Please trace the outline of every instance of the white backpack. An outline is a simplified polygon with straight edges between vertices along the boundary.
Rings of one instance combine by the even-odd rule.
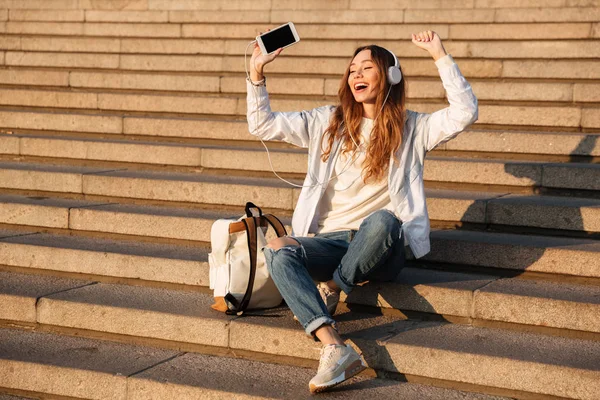
[[[268,244],[265,237],[269,225],[273,227],[278,237],[285,236],[287,231],[279,219],[271,214],[263,215],[262,210],[249,201],[246,205],[246,215],[238,219],[220,219],[214,222],[211,229],[211,252],[208,257],[210,268],[210,288],[214,290],[214,296],[215,302],[211,307],[216,310],[230,314],[240,314],[249,309],[255,309],[268,308],[277,306],[282,302],[282,298],[268,272],[264,255],[261,249]],[[258,209],[259,216],[253,216],[251,208]]]

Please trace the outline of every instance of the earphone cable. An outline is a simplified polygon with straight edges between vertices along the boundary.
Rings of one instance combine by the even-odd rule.
[[[315,185],[298,185],[287,180],[281,177],[274,169],[268,148],[258,133],[259,110],[258,101],[258,95],[256,87],[252,82],[248,68],[247,57],[248,49],[252,44],[256,43],[256,40],[249,42],[245,50],[244,60],[245,70],[247,78],[252,84],[254,98],[256,105],[255,129],[253,133],[258,137],[266,151],[271,170],[275,176],[284,182],[292,186],[300,188],[309,187],[313,187],[327,185],[334,179],[335,179],[347,171],[350,167],[352,162],[354,162],[356,153],[359,152],[359,147],[350,133],[349,135],[356,147],[351,157],[349,157],[347,162],[341,172],[333,176],[325,182],[319,182],[310,172],[310,168],[307,169],[307,174],[309,174],[313,180],[317,182]],[[256,71],[255,64],[256,60],[254,60],[254,67]]]

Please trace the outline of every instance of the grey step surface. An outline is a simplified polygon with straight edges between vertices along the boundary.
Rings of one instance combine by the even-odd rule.
[[[56,113],[37,111],[10,110],[1,110],[0,114],[1,120],[0,127],[7,131],[20,130],[44,130],[78,133],[97,133],[123,135],[125,139],[134,136],[143,136],[149,139],[166,139],[170,138],[191,139],[206,139],[258,141],[256,137],[249,134],[247,122],[243,121],[165,117],[141,117],[110,115],[100,116],[70,112]],[[441,145],[440,149],[467,151],[507,152],[539,154],[557,154],[578,156],[583,155],[598,156],[600,143],[597,134],[589,133],[585,134],[569,132],[541,132],[511,131],[504,130],[484,131],[472,127],[454,139]],[[9,135],[2,135],[2,141],[17,141]],[[14,143],[11,151],[16,154],[16,148]]]
[[[0,264],[6,266],[53,271],[98,277],[123,278],[164,283],[208,287],[209,283],[208,256],[209,248],[204,246],[192,246],[110,240],[105,238],[91,238],[66,235],[38,233],[28,234],[17,231],[0,230]]]
[[[508,224],[518,226],[535,226],[541,228],[556,229],[579,230],[594,232],[600,231],[600,219],[597,214],[600,210],[600,205],[597,200],[579,199],[573,198],[568,200],[560,197],[546,196],[529,196],[509,195],[489,202],[487,212],[488,221],[493,224]],[[542,214],[544,218],[538,219]]]
[[[119,16],[115,13],[96,11],[86,11],[86,16],[92,19],[92,22],[80,23],[71,23],[82,33],[94,35],[115,35],[114,30],[112,32],[104,27],[98,27],[97,21],[123,21],[129,19],[133,22],[140,21],[139,25],[161,25],[162,36],[181,36],[180,23],[196,23],[220,21],[229,23],[242,22],[262,23],[279,25],[293,19],[300,23],[328,23],[332,20],[342,24],[403,23],[486,23],[497,22],[501,23],[518,22],[597,22],[600,11],[597,7],[574,7],[546,8],[486,8],[473,8],[468,6],[463,9],[432,9],[428,7],[416,9],[402,7],[387,9],[381,6],[375,9],[347,9],[348,4],[337,4],[333,7],[326,8],[310,6],[297,10],[293,7],[281,9],[264,7],[253,9],[211,10],[212,18],[208,17],[204,11],[198,11],[198,6],[187,9],[171,9],[167,12],[153,11],[134,11],[129,13],[133,17],[127,18],[127,14]],[[7,30],[14,33],[26,23],[18,21],[8,21]],[[531,4],[530,7],[539,7]],[[151,24],[143,22],[155,22]]]
[[[209,170],[196,173],[170,173],[103,168],[55,166],[42,164],[3,162],[0,171],[4,180],[1,185],[7,189],[32,190],[71,193],[112,197],[235,206],[242,206],[250,199],[263,207],[290,210],[295,206],[300,190],[274,178],[242,177],[218,174]],[[597,215],[600,211],[599,199],[515,194],[506,193],[454,191],[435,189],[426,189],[430,218],[436,220],[472,222],[560,229],[577,231],[600,232]],[[554,182],[564,182],[567,177],[555,173]],[[591,169],[593,177],[597,169],[594,165]],[[524,171],[514,170],[514,174],[520,174]],[[301,180],[295,180],[296,184],[301,184]]]
[[[42,52],[17,51],[8,50],[5,54],[5,65],[12,67],[37,67],[99,69],[126,71],[141,71],[216,72],[232,72],[241,73],[245,72],[243,55],[239,56],[220,55],[212,56],[138,54]],[[597,79],[600,75],[594,68],[594,60],[584,59],[569,59],[556,61],[550,69],[547,61],[534,59],[514,60],[457,58],[456,61],[464,75],[469,78],[549,78],[572,79]],[[336,75],[345,70],[350,55],[343,57],[320,58],[284,56],[271,66],[269,72],[273,74],[285,73],[321,75],[325,74]],[[439,77],[438,71],[432,60],[423,58],[405,58],[401,60],[403,70],[408,76],[423,77]],[[300,70],[297,65],[303,65]]]
[[[573,398],[592,399],[597,390],[599,369],[597,361],[600,356],[599,342],[553,337],[534,334],[431,322],[406,321],[395,318],[349,312],[336,316],[342,334],[362,350],[368,365],[377,369],[488,386]],[[100,284],[41,299],[39,303],[39,323],[139,337],[152,337],[172,341],[226,347],[269,354],[318,359],[318,350],[295,321],[289,311],[276,309],[265,311],[265,316],[229,317],[209,309],[210,298],[196,293],[176,293],[154,289],[151,296],[140,296],[140,292],[150,289],[129,287],[119,290],[114,286]],[[75,292],[89,291],[88,301],[93,303],[86,307],[70,299]],[[131,306],[138,309],[137,315],[131,314]]]
[[[221,139],[254,140],[248,133],[248,126],[246,121],[222,121],[210,119],[161,118],[126,117],[115,115],[93,115],[74,112],[54,113],[38,111],[8,110],[1,110],[0,115],[2,119],[2,127],[8,129],[14,129],[95,133],[111,134],[140,135],[163,137],[198,138]]]
[[[397,40],[407,40],[412,33],[427,29],[435,30],[443,40],[470,40],[472,44],[482,40],[516,39],[520,40],[577,39],[599,39],[597,25],[589,22],[571,23],[538,23],[466,24],[427,23],[410,25],[398,24],[376,24],[363,26],[365,29],[356,29],[353,25],[323,24],[296,24],[303,40],[320,39],[330,40],[341,39],[369,40],[374,41]],[[265,24],[251,24],[242,22],[235,24],[221,23],[185,24],[182,28],[182,39],[169,38],[155,40],[164,41],[207,39],[238,39],[247,40],[254,37],[265,29]],[[61,42],[61,36],[75,36],[75,40],[84,40],[94,33],[92,27],[96,30],[104,27],[98,24],[88,25],[87,33],[83,24],[42,21],[42,22],[25,22],[9,25],[12,33],[9,49],[20,49],[21,45],[15,36],[20,33],[49,35],[57,35],[57,44]],[[127,28],[124,24],[113,25],[112,33],[123,37],[109,39],[95,38],[97,41],[93,48],[100,48],[106,50],[116,48],[114,43],[122,44],[121,51],[136,45],[140,38],[133,39],[127,38],[127,34],[137,31],[135,26],[120,30],[113,27]],[[54,12],[47,10],[36,13],[51,17],[56,15],[65,16],[65,12]],[[148,32],[148,25],[141,25],[137,30],[143,34]],[[154,25],[159,33],[161,25]],[[29,44],[35,45],[35,37]],[[156,30],[150,35],[156,35]],[[67,37],[62,39],[73,39]]]
[[[271,149],[268,156],[264,149],[258,148],[206,145],[186,145],[165,143],[112,141],[106,140],[63,139],[51,137],[22,137],[11,135],[0,135],[0,153],[39,157],[47,157],[61,159],[92,160],[122,163],[126,162],[170,166],[205,167],[203,168],[271,172],[269,157],[276,172],[305,174],[307,162],[306,149]],[[425,181],[532,187],[566,188],[571,189],[600,190],[600,165],[585,163],[555,163],[502,159],[493,160],[450,157],[445,157],[441,154],[428,157],[424,167],[424,177]],[[592,138],[590,146],[596,141]]]
[[[586,156],[600,156],[600,134],[588,134],[560,132],[536,132],[514,131],[498,131],[470,129],[442,145],[441,149],[451,151],[497,152],[509,153],[553,155]]]
[[[76,202],[71,206],[45,198],[13,196],[1,196],[3,207],[0,223],[58,227],[72,229],[167,237],[193,240],[208,241],[207,233],[198,232],[198,228],[207,229],[215,218],[221,218],[226,214],[190,208],[143,206],[110,202]],[[556,229],[578,232],[600,232],[599,219],[600,208],[598,199],[593,199],[477,192],[463,192],[433,189],[427,189],[426,193],[429,215],[432,220],[442,222],[490,224],[504,226]],[[293,209],[297,195],[296,189],[283,188],[275,181],[264,179],[245,179],[243,183],[232,180],[197,178],[193,181],[178,179],[163,179],[158,179],[156,173],[149,178],[131,177],[129,173],[119,173],[120,177],[95,175],[95,182],[82,191],[86,194],[135,199],[187,202],[191,205],[198,203],[208,203],[215,207],[222,205],[243,207],[249,199],[265,208],[275,208],[284,211],[278,215],[283,217]],[[174,224],[201,224],[178,232]],[[42,222],[38,223],[36,219],[39,213],[44,213]],[[222,191],[227,191],[227,197],[219,196]],[[261,185],[261,190],[256,190],[257,184]],[[153,225],[160,222],[161,227]]]
[[[60,336],[45,333],[25,332],[3,329],[0,334],[4,351],[0,351],[0,372],[12,365],[13,371],[9,384],[17,389],[25,388],[42,393],[80,396],[87,399],[162,399],[175,398],[183,400],[202,398],[277,398],[302,399],[311,398],[308,392],[308,382],[315,371],[311,369],[242,359],[170,351],[138,346],[119,344],[88,339]],[[415,384],[359,376],[346,382],[333,391],[319,396],[325,398],[338,398],[361,399],[374,396],[384,399],[394,399],[400,396],[407,399],[426,399],[435,400],[458,399],[501,400],[501,397],[470,393]],[[27,375],[33,372],[42,372],[47,376],[55,378],[54,386],[45,380],[36,382]],[[68,370],[73,375],[87,378],[79,383],[60,375]],[[108,392],[108,385],[117,387],[113,393]],[[98,386],[106,387],[105,391],[98,390]]]
[[[0,217],[0,223],[55,228],[125,234],[209,242],[210,225],[217,219],[231,217],[244,212],[218,212],[188,208],[161,207],[111,203],[54,200],[50,198],[40,198],[9,195],[2,195],[0,199],[2,206]],[[491,197],[485,194],[464,193],[445,191],[428,191],[428,205],[431,218],[441,221],[486,223],[486,204]],[[580,230],[594,228],[595,207],[580,210],[577,201],[574,208],[572,203],[563,204],[560,209],[570,213],[574,220],[563,221],[563,225],[556,228]],[[503,208],[499,206],[496,219],[498,224],[507,221],[502,216],[508,210],[509,216],[522,209],[526,212],[537,204],[534,198],[520,208],[509,204]],[[257,201],[257,196],[243,196],[243,201],[236,204],[242,207],[249,198],[267,208],[273,203],[265,201]],[[533,226],[548,224],[542,215],[538,215],[539,221],[528,218]],[[523,226],[523,221],[515,221],[514,225]],[[286,217],[286,212],[277,214],[281,217]],[[582,211],[589,215],[582,218]],[[231,187],[222,189],[231,191]]]
[[[212,296],[203,292],[187,292],[155,288],[101,283],[79,280],[66,280],[34,275],[0,272],[2,279],[0,290],[8,307],[1,315],[0,319],[26,323],[41,323],[49,325],[213,346],[226,346],[226,332],[221,337],[218,333],[227,330],[229,317],[211,310],[208,306],[214,302]],[[517,324],[600,333],[600,287],[516,279],[499,279],[493,276],[404,268],[395,282],[372,282],[341,297],[349,308],[358,305],[470,318],[488,321],[508,322]],[[160,320],[166,325],[148,330],[147,325],[159,324]],[[185,332],[184,326],[192,327],[193,334]],[[214,336],[206,335],[214,331]],[[109,322],[105,317],[110,314]]]
[[[72,38],[24,36],[10,36],[11,41],[5,46],[6,50],[51,52],[49,51],[66,52],[122,53],[171,54],[209,54],[242,55],[251,36],[246,39],[161,39],[142,38],[130,39],[100,38]],[[457,58],[469,57],[495,59],[520,59],[559,58],[563,59],[578,58],[596,58],[599,50],[600,41],[589,39],[585,41],[554,40],[550,41],[482,41],[470,42],[457,40],[449,42],[445,45],[446,50]],[[302,41],[301,46],[296,46],[286,49],[286,54],[294,56],[330,56],[349,57],[356,48],[365,44],[366,40],[340,40],[330,39],[325,42],[307,39]],[[400,41],[377,41],[381,46],[405,57],[428,58],[428,54],[423,52],[411,43],[409,35]]]
[[[381,40],[406,39],[413,32],[428,29],[436,31],[442,40],[514,39],[581,39],[598,38],[591,27],[595,24],[590,22],[566,23],[546,23],[542,22],[530,23],[478,24],[458,24],[431,23],[410,25],[400,24],[393,25],[383,24],[376,24],[363,26],[368,29],[357,30],[354,26],[350,25],[329,24],[325,23],[297,24],[303,38],[310,39],[357,39],[377,41]],[[182,27],[182,36],[188,38],[212,38],[219,37],[225,39],[246,39],[250,37],[254,37],[264,30],[265,24],[242,22],[237,24],[226,23],[216,24],[212,23],[194,24],[187,24]],[[50,28],[56,31],[56,35],[74,35],[55,26]]]
[[[47,277],[0,272],[0,298],[2,306],[0,310],[0,319],[30,323],[34,323],[37,321],[36,310],[36,304],[39,298],[51,294],[90,284],[90,282],[52,277]]]
[[[401,1],[389,4],[383,1],[374,1],[372,7],[367,7],[359,1],[347,0],[330,4],[308,3],[299,5],[295,2],[279,1],[272,3],[265,1],[261,1],[251,4],[238,0],[233,0],[226,6],[215,4],[205,5],[197,2],[181,3],[176,0],[159,0],[141,1],[131,1],[124,10],[131,10],[133,14],[156,13],[161,11],[176,10],[207,10],[211,11],[222,10],[297,10],[301,9],[314,10],[329,10],[344,7],[350,9],[409,9],[413,10],[428,9],[467,9],[528,8],[534,5],[542,7],[557,8],[568,6],[573,7],[592,7],[598,4],[594,1],[582,1],[560,2],[549,0],[534,1],[506,2],[490,0],[475,2],[471,0],[454,0],[450,2],[432,1],[431,3],[417,4]],[[74,15],[69,20],[80,20],[74,16],[84,15],[111,14],[110,10],[121,10],[123,6],[119,3],[113,4],[100,5],[90,0],[78,2],[66,1],[58,2],[46,6],[50,10],[69,10]],[[15,3],[8,3],[7,8],[17,11],[26,9],[39,10],[38,4],[33,0],[26,0]],[[10,20],[20,20],[21,13],[11,15]]]
[[[90,238],[59,234],[29,233],[20,231],[0,230],[0,265],[118,278],[136,279],[193,286],[208,286],[208,269],[207,254],[210,250],[208,246],[192,246],[122,241],[105,238]],[[434,230],[431,235],[432,250],[422,261],[426,266],[428,262],[458,264],[471,267],[498,268],[518,273],[537,272],[587,278],[600,278],[600,243],[594,240],[499,233],[477,232],[462,230]]]
[[[598,353],[597,343],[491,329],[486,329],[432,322],[426,323],[411,321],[375,320],[382,317],[358,316],[351,312],[337,317],[342,335],[348,338],[362,350],[368,364],[375,368],[381,367],[407,374],[417,372],[421,375],[460,381],[521,390],[558,396],[593,399],[598,391],[595,383],[589,384],[598,373]],[[232,323],[232,336],[233,346],[242,345],[244,349],[306,357],[310,354],[310,346],[305,341],[305,333],[285,320],[272,318],[250,317]],[[568,365],[569,370],[575,374],[568,378],[557,371]],[[253,329],[260,329],[261,340],[252,340]],[[286,329],[286,343],[282,342],[277,332]],[[374,348],[367,345],[374,338],[381,347]],[[284,349],[292,344],[298,348],[292,350]]]
[[[64,109],[96,110],[129,113],[135,112],[146,113],[175,113],[180,114],[225,116],[238,118],[247,115],[247,101],[241,94],[225,93],[221,95],[204,93],[171,95],[165,94],[100,93],[25,89],[4,89],[0,95],[0,105],[24,107],[40,107]],[[552,106],[544,105],[529,105],[516,106],[508,104],[497,105],[479,104],[478,124],[487,124],[527,126],[570,127],[597,128],[600,108],[571,103]],[[278,98],[271,98],[270,103],[274,111],[293,111],[311,109],[338,102],[334,99],[292,98]],[[448,104],[440,100],[424,103],[415,99],[407,102],[407,108],[419,112],[431,113],[446,108]],[[240,76],[238,83],[243,84],[243,80]]]
[[[0,80],[0,84],[9,85],[27,85],[32,88],[37,86],[91,89],[107,91],[114,90],[166,91],[171,92],[246,93],[245,75],[222,74],[218,72],[198,74],[188,73],[139,73],[123,71],[103,72],[91,72],[72,70],[37,71],[25,68],[4,70]],[[523,82],[519,79],[499,81],[495,79],[468,79],[479,101],[587,102],[591,103],[598,102],[597,83],[588,83]],[[273,95],[318,95],[335,97],[339,88],[339,78],[292,76],[283,77],[275,75],[269,77],[269,93]],[[443,99],[446,93],[438,77],[422,78],[411,78],[406,91],[408,99]]]
[[[395,283],[373,283],[357,289],[347,296],[342,296],[342,300],[351,305],[355,304],[473,318],[492,321],[498,321],[600,333],[600,288],[593,286],[513,279],[498,279],[492,276],[404,268]],[[78,308],[85,315],[92,315],[96,310],[121,308],[120,315],[127,320],[135,321],[136,309],[156,310],[158,314],[163,314],[165,319],[172,319],[174,324],[183,324],[190,316],[199,323],[206,318],[213,318],[210,314],[186,314],[179,317],[175,307],[163,307],[170,299],[181,298],[182,304],[189,303],[192,309],[200,308],[194,303],[200,302],[204,306],[213,302],[210,295],[183,295],[173,291],[148,288],[131,288],[125,285],[99,284],[47,297],[41,301],[38,311],[39,322],[46,321],[51,324],[71,324],[84,329],[86,322],[77,317],[66,317],[67,309]],[[119,333],[120,326],[115,325],[110,328]],[[134,333],[143,337],[143,328]],[[157,304],[155,299],[163,299],[163,305]],[[127,313],[123,308],[128,308],[131,318],[127,318]],[[99,320],[92,324],[103,324]],[[177,340],[165,335],[166,339]]]
[[[211,137],[198,137],[202,142],[195,144],[169,143],[147,140],[132,140],[127,137],[114,136],[109,139],[71,137],[64,131],[61,135],[9,134],[0,134],[0,154],[75,159],[208,167],[271,171],[268,165],[264,148],[257,145],[241,144],[235,139],[259,140],[254,136],[249,134],[245,137],[233,137],[225,143],[217,144],[210,141]],[[600,156],[600,135],[588,134],[467,130],[452,140],[438,145],[435,156],[429,156],[426,160],[452,155],[454,151],[464,151],[480,153],[506,153],[507,160],[514,152],[519,154],[568,156],[574,159],[583,156]],[[267,142],[275,168],[281,172],[305,172],[306,149],[292,148],[286,144],[282,150],[283,142]],[[222,157],[224,150],[244,158],[250,154],[254,160],[237,166]],[[238,122],[221,122],[222,129],[233,128]],[[294,161],[289,167],[281,161],[279,157],[284,157],[287,162]]]
[[[528,280],[513,278],[499,279],[493,276],[457,273],[411,268],[403,268],[395,283],[384,283],[372,282],[340,298],[350,306],[356,304],[474,318],[490,321],[497,321],[574,330],[600,332],[600,287]]]
[[[193,164],[195,155],[184,153],[200,147],[217,148],[221,147],[210,143],[209,139],[220,139],[218,131],[228,131],[231,135],[226,139],[229,148],[247,150],[257,148],[242,144],[238,144],[240,140],[258,142],[258,138],[247,131],[247,125],[244,121],[170,120],[175,126],[180,122],[194,122],[200,127],[204,124],[213,126],[211,131],[199,132],[195,138],[206,142],[193,145],[175,144],[153,141],[152,136],[162,139],[168,136],[166,131],[162,134],[149,128],[152,122],[166,124],[168,120],[124,118],[127,126],[129,121],[140,125],[138,132],[125,132],[124,137],[109,135],[110,139],[98,139],[70,136],[68,132],[63,132],[50,136],[31,133],[26,135],[12,131],[10,123],[11,116],[5,111],[4,132],[0,136],[0,150],[5,154],[110,160],[117,155],[103,154],[122,147],[128,147],[126,154],[118,154],[120,161],[141,162],[160,162],[163,152],[179,150],[178,157],[184,159],[184,164]],[[600,156],[600,135],[591,133],[557,132],[538,132],[495,130],[480,130],[471,128],[445,143],[439,145],[435,150],[450,151],[465,151],[483,153],[512,153],[538,155],[587,156]],[[126,134],[144,134],[142,122],[148,122],[146,141],[133,141]],[[153,157],[137,155],[136,149],[151,145],[157,155]],[[277,141],[270,142],[266,145],[272,148],[274,143],[284,143]],[[300,154],[306,151],[302,149],[293,148]],[[18,115],[32,115],[35,113],[14,113]],[[276,157],[278,149],[273,149],[273,157]],[[186,138],[186,133],[182,132],[180,138]],[[170,160],[163,163],[174,163]],[[6,135],[6,131],[13,132]]]
[[[69,229],[69,215],[74,208],[96,206],[107,203],[95,202],[97,203],[65,199],[51,199],[46,197],[24,196],[12,196],[2,196],[1,221],[5,224],[25,226],[42,226],[48,228],[54,228]]]
[[[600,277],[600,243],[596,240],[500,233],[474,232],[459,230],[434,230],[431,234],[431,252],[425,256],[424,260],[436,262],[499,268],[525,272],[526,271],[593,277]]]
[[[0,393],[0,400],[36,400],[40,398],[35,399],[31,397],[27,397],[15,396],[7,394],[4,394]],[[1,387],[0,390],[2,390]]]

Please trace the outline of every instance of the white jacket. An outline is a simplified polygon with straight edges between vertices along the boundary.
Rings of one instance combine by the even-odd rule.
[[[469,84],[465,79],[451,56],[447,55],[436,62],[450,106],[430,114],[407,110],[402,143],[396,154],[399,161],[396,165],[391,156],[388,177],[389,194],[396,215],[402,222],[402,227],[406,240],[415,256],[419,259],[430,251],[429,233],[430,226],[426,203],[423,179],[423,164],[426,152],[457,135],[478,118],[478,103]],[[335,107],[325,106],[306,111],[296,112],[271,112],[266,86],[254,86],[247,81],[247,116],[250,132],[265,140],[281,140],[303,148],[308,148],[308,168],[311,173],[307,174],[294,213],[292,221],[293,235],[303,236],[316,231],[319,218],[318,204],[327,187],[316,182],[329,182],[338,155],[339,141],[334,142],[332,152],[327,162],[321,162],[321,141]]]

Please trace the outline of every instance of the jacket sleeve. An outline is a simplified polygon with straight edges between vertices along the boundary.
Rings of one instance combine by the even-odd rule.
[[[417,131],[420,136],[421,142],[428,152],[440,144],[451,139],[461,132],[478,119],[478,103],[470,85],[466,80],[451,56],[447,55],[436,61],[437,67],[450,104],[448,107],[430,114],[426,113],[418,113],[417,118]]]
[[[281,140],[297,146],[307,148],[312,136],[327,128],[332,110],[334,106],[326,106],[313,109],[308,111],[294,112],[272,112],[270,106],[268,94],[265,86],[255,86],[247,80],[247,116],[249,132],[263,140]]]

